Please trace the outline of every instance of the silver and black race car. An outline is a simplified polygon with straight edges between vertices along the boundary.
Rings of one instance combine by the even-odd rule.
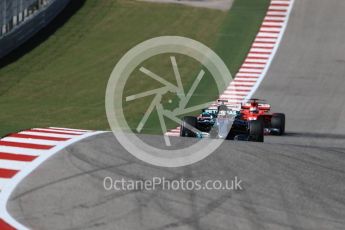
[[[238,111],[233,110],[229,108],[223,103],[217,107],[204,109],[200,115],[196,117],[192,116],[187,116],[182,119],[182,123],[180,129],[180,137],[196,137],[201,138],[205,137],[225,139],[228,140],[239,140],[243,141],[264,142],[264,127],[262,122],[257,120],[249,121],[242,118],[243,115]]]

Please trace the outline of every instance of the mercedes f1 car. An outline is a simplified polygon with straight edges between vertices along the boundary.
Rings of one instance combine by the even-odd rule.
[[[255,120],[260,121],[264,124],[264,131],[265,135],[283,135],[285,132],[285,114],[281,113],[270,113],[271,107],[269,104],[262,104],[263,100],[257,99],[250,99],[249,102],[242,105],[240,113],[241,113],[243,119],[247,121],[251,121]]]
[[[180,137],[197,137],[201,138],[204,137],[217,138],[231,140],[237,140],[259,142],[264,142],[264,127],[262,122],[258,120],[243,120],[240,111],[236,111],[228,108],[224,103],[224,101],[219,102],[223,103],[216,107],[204,109],[199,117],[187,116],[182,119],[182,123],[180,127]]]

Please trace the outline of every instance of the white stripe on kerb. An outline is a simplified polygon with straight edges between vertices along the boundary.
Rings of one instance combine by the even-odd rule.
[[[284,10],[286,13],[287,7],[285,6],[272,6],[272,4],[269,8],[269,10]]]
[[[271,51],[270,48],[262,49],[264,48],[252,48],[251,47],[250,52],[270,52]]]
[[[23,131],[18,134],[23,134],[37,136],[51,137],[62,138],[73,138],[77,136],[75,135],[59,134],[48,133],[38,132]]]
[[[49,132],[53,132],[65,134],[77,134],[81,135],[85,133],[84,132],[74,131],[69,131],[59,130],[55,130],[43,128],[35,128],[32,130],[40,131]]]
[[[55,141],[43,140],[27,138],[8,137],[1,139],[4,141],[9,141],[19,143],[35,144],[44,145],[57,145],[62,142],[60,141]]]
[[[267,63],[267,60],[261,59],[250,58],[246,58],[245,62],[252,62],[263,63]]]
[[[259,36],[267,37],[272,38],[278,38],[278,34],[273,33],[259,32],[258,35]]]
[[[6,160],[0,159],[0,168],[4,169],[17,170],[22,170],[25,166],[29,164],[30,162],[17,161],[13,160]]]
[[[264,21],[263,26],[281,26],[285,23],[281,22],[265,22]]]
[[[246,76],[251,77],[256,77],[260,76],[260,74],[252,73],[238,73],[237,76],[240,77],[248,77]]]
[[[5,187],[6,183],[7,183],[11,180],[10,179],[4,178],[0,178],[0,190],[4,190],[2,189]],[[1,191],[0,192],[1,195]]]
[[[248,57],[255,57],[253,58],[258,57],[269,58],[270,56],[270,54],[263,54],[252,53],[248,54]]]
[[[284,16],[286,15],[286,12],[280,12],[274,11],[270,11],[266,14],[269,16],[281,15]]]
[[[241,100],[245,97],[242,95],[238,95],[230,94],[226,94],[226,92],[225,92],[221,95],[224,96],[224,95],[231,96],[233,98],[237,99],[241,99]],[[228,90],[227,92],[229,92]]]
[[[266,16],[264,19],[264,21],[267,20],[265,21],[269,20],[281,22],[283,21],[284,24],[285,18],[284,17],[276,16]]]
[[[238,86],[230,86],[226,89],[233,90],[248,90],[252,89],[252,87]]]
[[[235,85],[238,84],[236,85],[240,84],[238,85],[252,86],[256,83],[254,82],[240,82],[235,80],[235,81],[232,82],[231,85]]]
[[[253,46],[257,46],[273,49],[274,48],[274,44],[270,44],[258,41],[257,40],[254,44],[253,42]]]
[[[260,28],[264,31],[281,32],[280,31],[282,30],[279,28],[265,27]]]
[[[45,153],[47,151],[45,150],[39,150],[24,148],[16,147],[4,146],[0,146],[0,152],[3,152],[17,154],[21,154],[33,156],[38,156]]]

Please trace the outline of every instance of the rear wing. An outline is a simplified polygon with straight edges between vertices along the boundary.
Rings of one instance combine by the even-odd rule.
[[[268,111],[272,108],[271,107],[269,104],[259,104],[258,107],[259,110]],[[246,110],[250,109],[251,105],[250,103],[246,103],[242,105],[241,108],[241,109]]]
[[[218,113],[218,111],[221,105],[222,106],[226,106],[228,110],[233,111],[240,111],[241,109],[241,105],[239,104],[233,104],[229,103],[229,100],[219,99],[218,99],[216,103],[213,104],[209,107],[208,108],[203,110],[203,111],[210,110],[214,110],[212,111],[216,110]]]

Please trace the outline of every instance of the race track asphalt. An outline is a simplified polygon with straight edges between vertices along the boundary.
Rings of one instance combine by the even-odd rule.
[[[287,137],[267,137],[264,144],[240,142],[226,142],[214,153],[206,159],[191,166],[175,169],[169,169],[150,166],[134,158],[124,150],[111,133],[107,133],[84,140],[64,150],[46,162],[21,183],[12,196],[8,206],[10,213],[19,221],[33,229],[88,229],[131,230],[234,230],[239,229],[300,230],[343,230],[345,225],[345,96],[345,0],[296,0],[285,37],[269,72],[255,96],[268,100],[272,105],[274,111],[285,112],[287,116]],[[226,180],[236,177],[243,181],[243,191],[163,191],[159,189],[154,191],[105,191],[102,180],[105,176],[143,180],[157,176],[172,179],[180,178],[205,180],[210,179]],[[161,136],[143,136],[150,141],[161,142]],[[184,144],[191,140],[176,138],[174,141]]]

